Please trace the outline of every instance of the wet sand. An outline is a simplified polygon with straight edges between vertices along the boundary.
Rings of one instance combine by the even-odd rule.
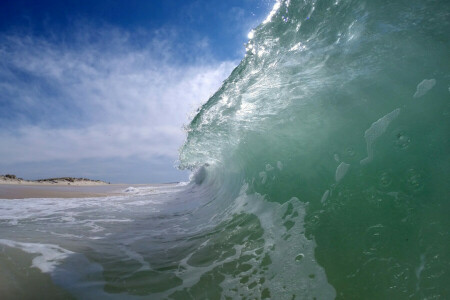
[[[37,198],[76,198],[99,197],[119,195],[123,194],[123,190],[130,186],[144,186],[142,185],[118,184],[92,185],[88,186],[57,185],[42,184],[0,184],[0,199],[14,199]]]

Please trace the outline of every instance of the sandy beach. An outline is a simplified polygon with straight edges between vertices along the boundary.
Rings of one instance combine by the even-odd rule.
[[[14,199],[37,198],[73,198],[98,197],[122,194],[124,189],[125,189],[130,185],[122,184],[110,184],[106,182],[98,180],[92,180],[84,178],[76,178],[68,177],[54,178],[35,180],[25,180],[14,175],[0,175],[0,199]]]
[[[129,184],[115,184],[93,185],[69,185],[41,183],[22,184],[12,183],[0,183],[0,199],[14,199],[37,198],[75,198],[98,197],[111,196],[123,194],[123,190],[130,186]]]
[[[38,198],[80,198],[101,197],[122,195],[126,193],[125,190],[130,187],[155,187],[164,185],[166,184],[112,184],[99,180],[94,180],[83,178],[64,177],[35,180],[25,180],[14,175],[0,175],[0,199],[15,199]]]

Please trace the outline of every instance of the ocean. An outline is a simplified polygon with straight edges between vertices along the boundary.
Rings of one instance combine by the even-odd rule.
[[[278,2],[265,21],[250,33],[244,58],[216,93],[201,107],[186,129],[187,137],[180,150],[179,168],[192,170],[190,183],[128,188],[124,195],[99,198],[0,200],[0,266],[2,299],[382,299],[449,299],[450,292],[450,2],[437,0],[351,1],[292,0]]]

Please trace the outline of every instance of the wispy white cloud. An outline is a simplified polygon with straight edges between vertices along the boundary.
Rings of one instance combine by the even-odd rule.
[[[130,33],[114,28],[95,29],[89,26],[82,26],[68,41],[56,40],[28,35],[0,35],[0,121],[0,165],[57,160],[104,159],[134,157],[150,160],[155,157],[164,156],[175,160],[184,137],[182,126],[188,122],[188,116],[217,89],[238,62],[232,61],[217,61],[208,56],[208,40],[191,41],[189,45],[177,44],[176,32],[172,30],[162,30],[149,33]],[[185,52],[190,51],[193,58],[187,62],[178,56],[190,55]]]

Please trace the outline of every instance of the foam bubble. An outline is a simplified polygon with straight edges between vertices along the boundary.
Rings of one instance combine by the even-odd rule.
[[[0,239],[0,244],[10,247],[19,249],[25,252],[33,254],[40,254],[32,260],[32,267],[36,267],[45,273],[51,273],[56,267],[60,263],[69,256],[75,253],[60,247],[56,245],[49,244],[31,243],[23,243],[4,239]]]
[[[414,95],[413,96],[414,98],[418,98],[423,96],[436,85],[436,80],[434,79],[425,79],[417,85],[416,91]]]
[[[373,151],[372,146],[375,141],[386,131],[389,125],[393,120],[397,118],[400,113],[400,109],[398,108],[393,111],[387,114],[372,124],[369,129],[366,130],[364,136],[366,141],[368,157],[360,161],[361,164],[365,164],[373,160]]]
[[[281,171],[283,169],[283,165],[281,161],[277,161],[277,168]]]
[[[335,177],[336,182],[339,182],[346,174],[347,173],[350,166],[349,164],[342,162],[341,162],[337,168],[336,170]]]

